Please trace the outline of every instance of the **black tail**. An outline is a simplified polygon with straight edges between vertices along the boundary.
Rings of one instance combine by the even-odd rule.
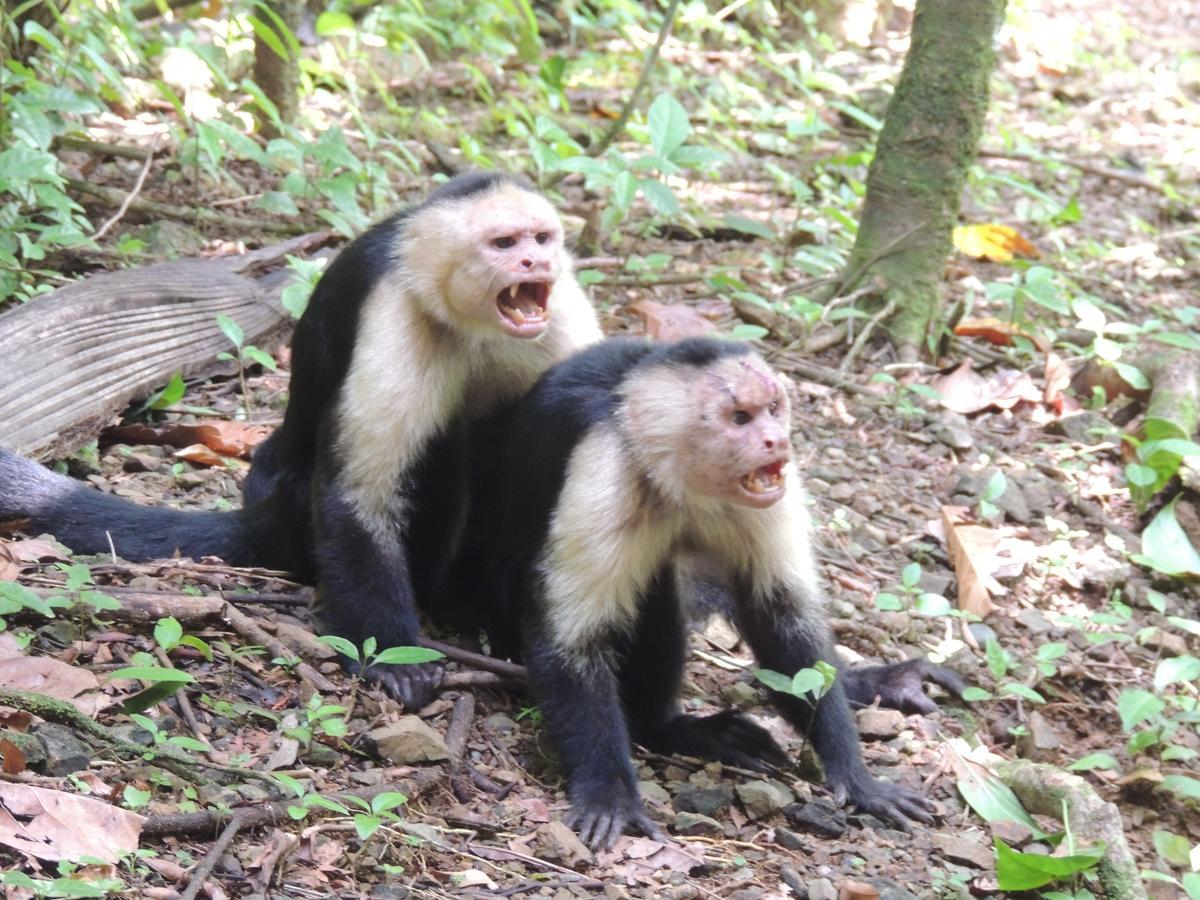
[[[130,562],[169,557],[176,553],[196,559],[215,555],[231,565],[291,568],[292,561],[268,539],[274,533],[265,504],[257,504],[249,510],[225,511],[191,511],[147,507],[90,488],[9,451],[0,449],[0,522],[23,521],[22,530],[48,533],[79,554],[100,554],[112,551]]]

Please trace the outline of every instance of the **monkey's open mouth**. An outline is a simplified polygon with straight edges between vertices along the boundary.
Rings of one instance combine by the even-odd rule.
[[[778,460],[755,470],[743,476],[739,482],[745,492],[765,500],[783,490],[784,484],[784,478],[783,471],[786,461]]]
[[[551,289],[551,283],[542,281],[518,282],[502,289],[497,296],[497,306],[506,329],[512,334],[519,337],[534,337],[546,329],[549,318],[548,301]]]

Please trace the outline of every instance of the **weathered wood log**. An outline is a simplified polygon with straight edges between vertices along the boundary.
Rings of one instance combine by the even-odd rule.
[[[60,289],[0,315],[0,445],[40,460],[70,453],[85,442],[134,399],[165,383],[176,370],[190,376],[211,368],[217,352],[234,350],[215,318],[224,313],[242,326],[246,343],[261,343],[288,322],[278,300],[278,294],[211,261],[182,260],[98,275]]]

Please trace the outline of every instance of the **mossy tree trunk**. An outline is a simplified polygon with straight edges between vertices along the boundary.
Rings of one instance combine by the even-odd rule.
[[[282,124],[295,121],[299,103],[299,63],[300,47],[296,34],[301,24],[305,6],[304,0],[265,0],[265,8],[255,9],[256,20],[254,80],[276,107]],[[265,114],[260,114],[260,124],[263,134],[272,137],[278,134],[274,124]]]
[[[917,0],[910,48],[882,128],[868,176],[866,197],[856,243],[844,275],[843,292],[868,277],[882,277],[886,302],[895,306],[886,326],[903,359],[915,359],[938,310],[940,283],[957,215],[966,174],[975,157],[987,109],[989,80],[995,65],[994,36],[1003,19],[1005,0]]]

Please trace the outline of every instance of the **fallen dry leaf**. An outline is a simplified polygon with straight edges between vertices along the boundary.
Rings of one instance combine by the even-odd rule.
[[[1046,359],[1044,379],[1045,383],[1043,396],[1044,402],[1054,407],[1061,414],[1064,410],[1064,401],[1070,399],[1063,393],[1070,384],[1072,375],[1069,366],[1058,354],[1052,352],[1047,354]]]
[[[877,900],[880,896],[879,890],[869,883],[848,879],[841,883],[839,887],[838,900]]]
[[[193,464],[210,467],[227,467],[227,461],[204,444],[198,443],[179,449],[173,454],[175,458],[181,459]]]
[[[22,656],[0,660],[0,687],[33,692],[69,702],[84,714],[92,716],[112,703],[113,699],[99,691],[99,683],[90,671],[70,665],[49,657],[40,656],[32,657]]]
[[[953,231],[953,241],[955,248],[969,257],[996,262],[1009,262],[1016,256],[1036,258],[1040,255],[1034,246],[1027,241],[1019,232],[1008,226],[991,223],[983,223],[956,227]]]
[[[21,568],[8,546],[8,542],[0,539],[0,580],[10,581],[16,579],[20,573]]]
[[[137,849],[144,818],[137,814],[88,797],[21,784],[0,782],[0,843],[46,861],[77,861],[85,857],[93,857],[108,863],[117,863],[125,855]]]
[[[989,408],[1010,409],[1022,400],[1040,405],[1043,401],[1043,391],[1039,390],[1025,373],[1010,369],[998,369],[985,378],[973,370],[972,363],[969,358],[948,374],[935,376],[931,381],[931,386],[939,393],[944,407],[962,414],[975,413]]]
[[[991,600],[990,590],[992,586],[999,587],[991,574],[995,563],[995,549],[999,536],[993,529],[965,523],[966,508],[944,505],[941,509],[948,551],[958,582],[958,608],[985,618],[995,607]]]
[[[21,563],[56,562],[69,560],[69,555],[62,546],[54,541],[36,538],[29,538],[20,540],[4,542],[7,551],[16,562]]]
[[[648,336],[656,340],[669,341],[710,334],[716,331],[716,325],[693,308],[684,304],[665,304],[650,300],[640,300],[628,308],[642,316],[645,322]]]
[[[1049,350],[1050,344],[1039,335],[1029,333],[1013,323],[992,317],[963,319],[953,330],[956,335],[968,337],[980,337],[998,346],[1011,346],[1014,342],[1014,338],[1020,336],[1030,341],[1042,352]]]
[[[196,444],[201,444],[221,455],[249,459],[254,448],[268,437],[274,429],[270,426],[225,420],[216,420],[200,424],[177,424],[165,426],[154,426],[143,424],[127,425],[106,429],[102,436],[106,443],[152,444],[184,448]]]
[[[27,763],[25,754],[18,746],[8,739],[0,739],[0,757],[2,757],[2,765],[0,765],[4,773],[12,775],[18,774],[26,769]]]

